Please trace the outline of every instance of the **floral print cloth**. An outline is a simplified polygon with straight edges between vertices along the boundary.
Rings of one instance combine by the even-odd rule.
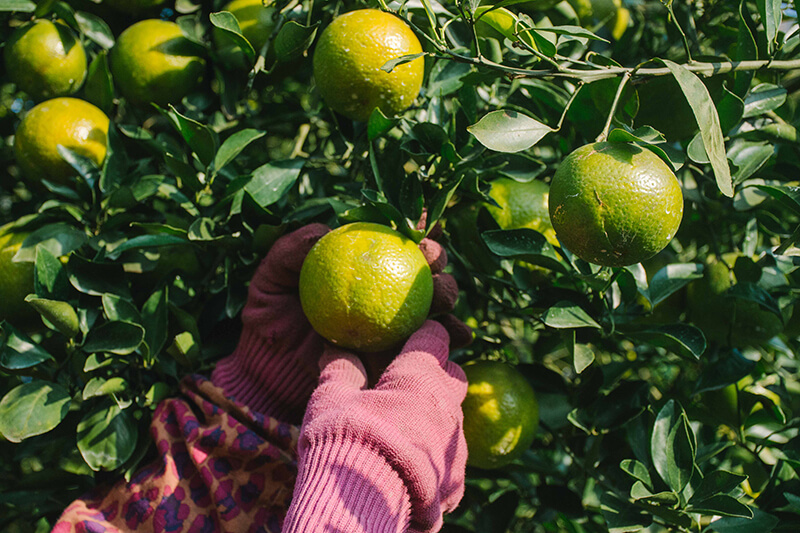
[[[192,376],[182,380],[180,396],[162,401],[154,413],[151,430],[160,458],[136,473],[129,482],[122,480],[109,489],[103,487],[68,506],[53,529],[53,533],[116,533],[120,532],[218,533],[279,533],[290,502],[297,472],[297,427],[257,413],[225,396],[220,388],[201,376]]]

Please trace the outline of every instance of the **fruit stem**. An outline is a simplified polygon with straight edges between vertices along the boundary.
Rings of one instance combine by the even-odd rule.
[[[632,72],[624,72],[613,101],[604,127],[600,134],[596,137],[596,142],[603,142],[606,140],[612,121],[613,117],[615,114],[625,86],[632,75]]]

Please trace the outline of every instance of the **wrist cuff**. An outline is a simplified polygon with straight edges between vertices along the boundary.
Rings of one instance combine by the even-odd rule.
[[[407,531],[411,510],[410,498],[403,482],[398,474],[380,454],[354,439],[352,435],[331,434],[316,439],[310,445],[307,441],[300,454],[300,465],[293,499],[284,524],[283,533],[295,533],[311,531],[334,531],[346,533],[391,533]]]

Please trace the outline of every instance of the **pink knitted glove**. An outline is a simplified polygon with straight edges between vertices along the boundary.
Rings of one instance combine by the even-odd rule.
[[[311,247],[330,230],[326,225],[310,224],[282,237],[275,243],[259,266],[250,283],[247,303],[242,314],[243,328],[239,342],[233,354],[219,361],[211,376],[212,382],[221,387],[227,395],[258,412],[291,423],[299,423],[302,419],[306,404],[317,383],[319,373],[318,360],[323,351],[324,341],[313,329],[302,311],[297,288],[302,264]],[[438,243],[430,239],[423,239],[420,248],[431,266],[434,277],[434,293],[431,315],[444,313],[437,317],[448,329],[454,346],[462,346],[471,342],[471,330],[454,316],[447,314],[453,309],[458,292],[455,280],[441,271],[447,263],[446,253]],[[379,373],[388,362],[388,358],[382,368],[369,370]],[[381,361],[380,355],[372,361]]]
[[[303,423],[299,444],[299,470],[293,498],[283,528],[284,533],[334,531],[339,533],[384,532],[435,532],[442,526],[442,514],[455,509],[463,494],[467,449],[463,434],[461,404],[468,390],[465,375],[458,365],[448,360],[449,333],[440,323],[428,320],[407,342],[373,389],[368,389],[366,371],[357,356],[329,346],[320,362],[320,384],[311,397]]]

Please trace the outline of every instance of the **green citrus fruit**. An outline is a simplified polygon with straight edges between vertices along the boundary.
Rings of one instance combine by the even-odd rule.
[[[40,19],[22,25],[12,35],[6,44],[4,55],[9,78],[23,91],[36,100],[43,100],[54,97],[71,95],[79,89],[85,79],[87,70],[87,61],[85,51],[80,41],[66,24]]]
[[[25,297],[34,290],[34,264],[30,262],[12,262],[13,257],[19,250],[28,233],[15,231],[9,223],[0,228],[0,320],[12,320],[16,322],[21,319],[31,317],[37,313],[24,301]]]
[[[538,404],[534,391],[528,382],[516,368],[508,364],[495,361],[480,361],[463,365],[468,383],[467,394],[462,404],[464,419],[464,433],[468,448],[468,457],[467,464],[486,469],[502,467],[519,457],[532,444],[539,422]]]
[[[340,227],[321,238],[308,254],[301,269],[299,290],[302,307],[311,324],[317,332],[331,342],[343,347],[371,352],[390,348],[418,329],[427,317],[432,300],[433,288],[431,271],[422,253],[414,242],[385,226],[369,223],[354,223]]]
[[[555,232],[551,223],[548,206],[549,198],[549,187],[545,182],[534,180],[525,183],[507,178],[500,178],[492,181],[489,196],[497,202],[500,207],[488,205],[487,208],[502,229],[510,229],[527,228],[535,230],[544,235],[548,241],[555,246],[559,245]]]
[[[721,422],[732,427],[737,427],[741,424],[739,401],[739,390],[736,383],[732,383],[723,388],[709,391],[703,393],[703,402],[711,415]]]
[[[110,68],[114,79],[122,95],[133,104],[143,106],[152,102],[161,105],[178,102],[199,84],[205,68],[205,60],[198,55],[198,46],[183,36],[179,26],[172,22],[148,18],[129,27],[119,36],[110,56]]]
[[[724,345],[742,347],[762,344],[783,331],[783,322],[781,318],[753,301],[729,297],[726,292],[738,282],[734,270],[737,261],[741,256],[734,254],[723,254],[722,261],[714,255],[707,257],[703,278],[692,282],[687,288],[688,316],[691,321],[702,330],[708,340]]]
[[[549,211],[556,234],[565,247],[584,260],[606,266],[622,266],[638,263],[653,256],[665,247],[675,235],[681,222],[683,207],[683,199],[680,185],[671,169],[654,153],[632,144],[600,142],[586,145],[575,150],[562,161],[551,182]]]
[[[243,35],[252,46],[257,55],[263,47],[275,28],[274,16],[276,9],[271,6],[272,0],[266,0],[263,4],[261,0],[233,0],[224,6],[221,10],[230,12],[236,17]],[[224,64],[228,64],[236,68],[250,68],[252,64],[238,47],[225,32],[215,27],[213,33],[215,43],[219,57]]]
[[[322,97],[331,108],[350,119],[364,121],[368,119],[374,108],[379,107],[384,114],[394,115],[409,107],[420,91],[424,74],[424,62],[422,57],[396,67],[389,73],[380,69],[389,61],[407,55],[421,53],[422,49],[418,39],[406,23],[396,16],[373,9],[365,9],[350,12],[338,17],[324,30],[317,43],[313,58],[313,71],[317,87]]]
[[[57,147],[61,145],[101,165],[106,155],[109,119],[100,109],[85,101],[68,97],[62,97],[45,101],[32,108],[25,116],[16,130],[14,148],[18,163],[29,180],[38,181],[42,179],[64,183],[76,172],[61,156]]]
[[[583,26],[592,29],[593,24],[601,23],[611,31],[612,35],[615,39],[620,39],[630,23],[630,12],[622,5],[622,0],[567,0],[576,12]]]

